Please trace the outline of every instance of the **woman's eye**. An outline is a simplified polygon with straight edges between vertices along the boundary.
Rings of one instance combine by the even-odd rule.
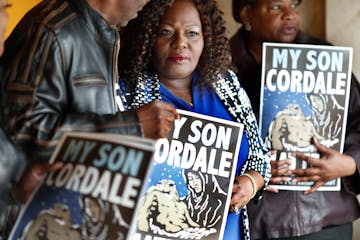
[[[187,34],[191,37],[195,37],[200,35],[199,32],[193,31],[191,31]]]
[[[299,5],[299,4],[297,1],[295,4],[294,2],[291,6],[292,9],[296,9]]]
[[[172,34],[170,30],[164,29],[161,30],[157,33],[160,35],[167,36]]]
[[[281,9],[281,6],[279,5],[275,5],[271,7],[271,9],[277,11]]]

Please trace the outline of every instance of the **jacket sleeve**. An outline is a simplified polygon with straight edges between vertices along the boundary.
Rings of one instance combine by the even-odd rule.
[[[4,132],[0,128],[0,213],[2,213],[6,205],[12,201],[11,193],[11,187],[13,182],[18,182],[26,166],[25,158],[22,152],[17,148],[15,146],[7,137]]]
[[[7,40],[6,50],[3,61],[6,70],[5,83],[7,98],[6,112],[7,128],[17,144],[25,151],[31,162],[41,162],[48,161],[59,139],[64,132],[80,131],[85,132],[108,132],[122,134],[141,135],[141,128],[135,111],[115,113],[115,107],[111,108],[107,105],[114,103],[109,100],[112,95],[107,91],[107,95],[98,93],[103,89],[111,89],[108,84],[113,84],[110,79],[105,80],[98,85],[82,86],[82,97],[75,96],[81,94],[74,87],[74,80],[69,77],[76,67],[71,61],[71,47],[60,43],[54,31],[45,28],[39,35],[39,28],[33,33],[29,29],[29,37],[23,38],[27,33],[22,34],[18,31]],[[96,101],[102,101],[100,108]],[[102,109],[112,109],[112,111],[106,111]],[[105,101],[102,96],[106,96]]]
[[[342,178],[342,181],[346,189],[354,194],[360,194],[360,173],[359,175],[360,169],[360,84],[353,74],[352,78],[348,111],[347,123],[346,134],[345,140],[344,153],[353,157],[356,162],[357,170],[352,176]]]

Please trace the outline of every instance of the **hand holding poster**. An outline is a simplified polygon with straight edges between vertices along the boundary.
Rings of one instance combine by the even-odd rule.
[[[301,152],[314,157],[321,157],[310,140],[314,137],[322,144],[339,152],[343,152],[351,78],[352,52],[351,48],[329,46],[270,43],[264,43],[263,52],[262,87],[260,113],[260,131],[270,149],[277,150],[276,160],[292,159],[292,169],[310,167],[307,163],[292,156],[293,152]],[[310,188],[315,182],[301,182],[295,183],[291,180],[275,186],[279,189],[294,190],[305,190]],[[340,190],[340,179],[335,179],[327,183],[318,190]]]
[[[138,222],[138,232],[131,240],[170,239],[222,239],[230,201],[243,128],[242,124],[184,111],[178,110],[181,119],[176,120],[173,129],[168,138],[157,140],[154,156],[154,165],[146,188],[146,192],[140,203]]]
[[[136,224],[132,224],[134,213],[137,209],[138,199],[141,192],[144,180],[151,164],[154,147],[154,141],[135,137],[107,134],[72,133],[64,135],[52,157],[51,162],[63,162],[64,166],[58,172],[48,174],[43,183],[23,210],[9,239],[46,239],[50,240],[103,239],[127,239]]]
[[[209,240],[222,239],[231,195],[243,128],[242,124],[178,110],[181,118],[176,121],[169,138],[156,141],[154,154],[154,142],[135,137],[103,134],[70,134],[63,137],[52,158],[52,162],[61,160],[65,164],[59,172],[49,174],[23,210],[9,239],[33,239],[41,235],[50,240],[81,239],[125,239],[130,240],[147,239],[205,239]]]

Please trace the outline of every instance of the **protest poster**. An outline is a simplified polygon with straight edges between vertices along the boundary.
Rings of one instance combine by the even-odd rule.
[[[222,239],[229,207],[238,156],[243,130],[243,125],[238,123],[180,110],[178,110],[181,119],[175,120],[174,126],[168,138],[158,140],[155,147],[154,160],[154,165],[145,189],[145,194],[140,202],[137,218],[137,232],[131,240],[170,239],[205,239],[209,240]]]
[[[309,168],[307,163],[292,156],[293,152],[301,152],[314,157],[321,157],[311,141],[312,137],[316,138],[320,143],[339,152],[343,152],[351,79],[352,55],[352,48],[333,46],[292,44],[270,43],[263,43],[262,81],[260,115],[259,123],[261,134],[269,148],[277,150],[276,159],[292,159],[291,168]],[[290,190],[305,190],[310,188],[315,182],[294,182],[290,180],[274,186],[279,189]],[[335,179],[327,183],[318,190],[333,191],[340,190],[340,179]]]
[[[60,161],[64,163],[63,167],[57,172],[48,174],[42,184],[23,209],[11,234],[10,239],[37,239],[60,240],[92,239],[101,240],[115,239],[119,240],[131,239],[132,232],[136,230],[133,222],[138,203],[138,199],[143,189],[144,179],[147,179],[148,169],[151,167],[155,141],[148,140],[143,138],[111,134],[89,133],[70,133],[63,136],[52,157],[50,162],[56,162]]]

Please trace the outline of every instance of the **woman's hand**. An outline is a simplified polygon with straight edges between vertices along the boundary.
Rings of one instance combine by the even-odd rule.
[[[251,199],[259,189],[263,186],[265,182],[261,174],[255,171],[252,171],[245,173],[248,174],[252,177],[247,176],[244,175],[240,176],[236,176],[232,191],[232,196],[230,204],[230,210],[234,212],[238,212],[236,210],[243,208]]]
[[[12,188],[12,194],[15,200],[19,202],[20,203],[25,203],[30,197],[33,192],[41,183],[45,177],[48,172],[52,172],[57,171],[64,165],[60,162],[59,162],[51,164],[47,163],[39,163],[31,165],[25,172],[19,182],[14,184]]]
[[[170,104],[163,102],[157,101],[153,101],[137,109],[137,112],[144,136],[144,137],[153,139],[166,138],[169,134],[172,129],[174,121],[180,117],[175,108]]]
[[[270,161],[271,169],[271,177],[268,183],[277,184],[284,181],[289,181],[291,178],[288,176],[292,173],[290,168],[291,164],[291,160],[290,159],[286,159],[282,160],[272,160]],[[276,187],[268,186],[266,188],[267,191],[275,193],[278,193],[279,191]],[[272,150],[271,152],[272,156],[271,159],[276,159],[276,150]]]
[[[292,171],[295,175],[294,182],[310,181],[314,181],[315,183],[309,190],[305,191],[305,194],[309,194],[315,192],[320,186],[324,185],[327,181],[341,177],[353,175],[357,169],[355,161],[351,156],[340,153],[319,143],[316,138],[313,138],[313,143],[318,150],[320,154],[321,158],[316,158],[306,155],[302,153],[295,153],[294,156],[299,159],[303,160],[309,163],[312,167],[305,169],[296,169]]]

